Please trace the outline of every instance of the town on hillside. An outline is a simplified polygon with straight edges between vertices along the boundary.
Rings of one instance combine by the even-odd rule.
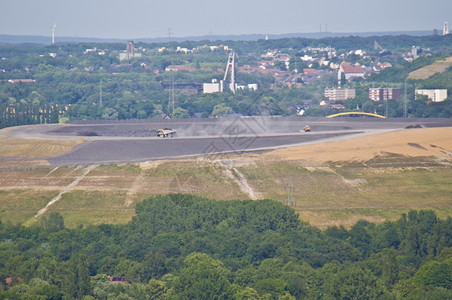
[[[420,37],[399,36],[393,37],[346,37],[342,38],[261,40],[253,42],[238,41],[220,42],[195,42],[156,44],[135,43],[131,40],[125,44],[94,43],[38,45],[30,46],[16,45],[0,46],[0,84],[1,128],[13,125],[44,123],[82,119],[126,119],[216,117],[231,115],[255,115],[263,111],[273,116],[326,116],[339,111],[375,113],[387,117],[452,117],[450,105],[452,86],[450,79],[452,62],[447,57],[452,55],[452,50],[448,47],[452,35],[446,33]],[[273,104],[264,110],[259,109],[259,101]],[[414,71],[421,73],[421,79],[412,77]]]

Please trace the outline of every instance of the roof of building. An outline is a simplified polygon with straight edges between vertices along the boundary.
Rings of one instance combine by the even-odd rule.
[[[364,72],[363,68],[359,65],[352,65],[351,63],[347,62],[343,62],[342,64],[341,62],[341,67],[344,73],[364,73]]]
[[[8,81],[8,82],[13,83],[33,83],[37,82],[33,79],[11,79],[9,80]]]
[[[195,112],[194,114],[193,112],[192,118],[202,118],[203,114],[204,113],[199,112]]]
[[[129,282],[125,280],[124,276],[109,276],[109,278],[110,282],[121,283],[127,283]]]
[[[196,68],[191,67],[184,65],[168,65],[165,70],[168,71],[183,71],[192,72],[196,71]]]
[[[307,75],[317,75],[322,73],[325,71],[309,68],[305,68],[304,70],[303,68],[303,73]]]
[[[331,103],[330,108],[335,109],[342,110],[346,108],[341,104],[332,104]]]

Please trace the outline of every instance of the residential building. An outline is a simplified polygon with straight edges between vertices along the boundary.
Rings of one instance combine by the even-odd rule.
[[[9,79],[8,82],[11,83],[35,83],[37,82],[33,79]]]
[[[441,102],[446,100],[448,96],[447,91],[447,89],[416,89],[415,92],[416,95],[426,95],[430,101],[435,102]]]
[[[354,65],[348,62],[342,62],[339,69],[338,74],[338,80],[340,83],[343,73],[345,76],[345,80],[349,81],[355,78],[364,78],[365,72],[364,74],[364,69],[358,64]]]
[[[355,98],[355,89],[339,88],[326,88],[324,92],[325,97],[332,101],[343,101],[349,99]]]
[[[331,104],[330,107],[332,109],[340,110],[344,110],[346,108],[341,104]]]
[[[187,66],[188,65],[170,65],[165,68],[165,70],[166,72],[171,71],[175,71],[175,72],[179,71],[194,72],[196,71],[196,68]]]
[[[254,83],[252,84],[248,84],[247,86],[249,90],[256,91],[258,90],[258,85]]]
[[[169,91],[171,90],[179,93],[196,94],[197,94],[203,91],[203,85],[200,83],[161,83],[162,87],[166,90],[164,91]]]
[[[394,88],[369,88],[369,99],[373,101],[381,101],[398,99],[400,96],[400,89]]]

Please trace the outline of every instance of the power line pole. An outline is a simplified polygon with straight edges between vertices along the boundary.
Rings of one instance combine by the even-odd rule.
[[[168,107],[167,112],[168,110],[168,117],[169,115],[172,119],[175,107],[175,84],[174,71],[170,70],[169,69],[170,77],[170,83],[169,94]],[[168,39],[170,43],[171,41],[171,27],[169,27],[168,30]]]
[[[390,100],[386,99],[385,102],[385,116],[387,119],[388,115],[388,101]]]
[[[295,206],[294,205],[293,194],[294,189],[291,179],[287,185],[286,183],[287,198],[286,196],[285,204],[291,207]]]
[[[174,111],[175,107],[175,81],[173,71],[170,70],[170,86],[169,93],[168,110],[168,114],[172,119]]]
[[[406,77],[404,84],[404,118],[407,118],[407,89],[406,85],[407,81],[407,79]]]
[[[99,98],[99,106],[101,107],[103,105],[103,101],[102,96],[103,98],[102,89],[102,79],[100,79],[100,83]]]

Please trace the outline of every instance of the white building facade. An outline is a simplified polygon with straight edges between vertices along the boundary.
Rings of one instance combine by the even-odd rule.
[[[447,91],[447,89],[416,89],[415,92],[416,95],[426,95],[430,101],[435,102],[441,102],[446,100],[448,96]]]

